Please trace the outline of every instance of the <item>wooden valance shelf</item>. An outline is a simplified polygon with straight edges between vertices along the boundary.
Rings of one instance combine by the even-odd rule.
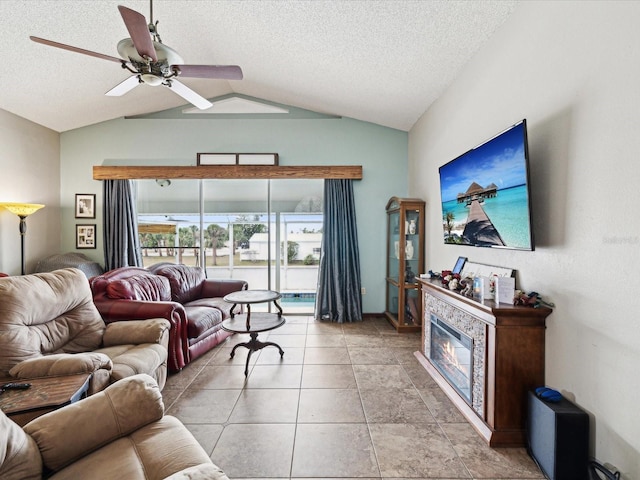
[[[308,179],[347,179],[362,180],[362,166],[358,165],[336,166],[306,166],[244,165],[203,165],[199,166],[93,166],[93,180],[125,179],[156,179],[160,178],[177,179],[285,179],[289,178]]]

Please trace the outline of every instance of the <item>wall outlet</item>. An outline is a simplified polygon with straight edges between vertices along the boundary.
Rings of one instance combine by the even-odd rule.
[[[364,295],[366,294],[366,289],[367,288],[363,287],[361,289],[361,294]]]

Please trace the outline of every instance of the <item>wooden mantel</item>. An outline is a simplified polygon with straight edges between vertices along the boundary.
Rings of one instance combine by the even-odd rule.
[[[358,165],[336,166],[304,166],[256,165],[201,165],[199,166],[93,166],[93,180],[130,179],[156,179],[160,178],[177,179],[285,179],[289,178],[298,179],[347,179],[362,180],[362,166]]]

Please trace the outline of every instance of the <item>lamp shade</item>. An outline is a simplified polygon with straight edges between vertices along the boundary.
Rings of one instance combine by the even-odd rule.
[[[25,217],[30,215],[34,213],[38,210],[44,207],[46,205],[40,204],[16,203],[0,203],[0,206],[4,207],[11,212],[21,217]]]

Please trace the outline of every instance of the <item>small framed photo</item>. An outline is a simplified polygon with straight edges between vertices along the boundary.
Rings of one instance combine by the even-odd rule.
[[[76,225],[76,249],[96,249],[96,224],[86,224],[84,225]]]
[[[75,194],[75,218],[96,218],[95,206],[96,194]]]
[[[251,153],[253,154],[238,154],[238,165],[278,165],[279,157],[277,153],[273,153],[261,154]]]
[[[212,165],[278,165],[279,159],[279,155],[276,153],[197,153],[197,166]]]
[[[460,274],[467,260],[467,258],[465,257],[459,256],[452,271],[453,274]]]
[[[237,154],[233,153],[197,153],[197,166],[206,165],[237,165]]]

